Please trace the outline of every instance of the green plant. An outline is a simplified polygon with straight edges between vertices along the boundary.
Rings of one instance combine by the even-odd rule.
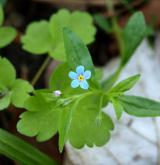
[[[102,72],[94,67],[90,54],[86,46],[86,45],[94,40],[95,29],[92,23],[92,19],[90,15],[85,13],[77,12],[70,13],[66,10],[62,10],[52,16],[49,22],[43,21],[33,23],[27,28],[26,33],[22,38],[23,48],[28,51],[37,54],[47,53],[52,57],[61,61],[61,63],[52,74],[49,83],[49,89],[32,90],[31,86],[27,84],[27,90],[23,83],[22,85],[25,89],[25,91],[19,94],[17,98],[21,97],[25,98],[20,104],[20,105],[27,110],[20,115],[20,119],[17,124],[17,130],[21,133],[30,137],[36,136],[36,139],[41,142],[49,139],[55,135],[58,131],[59,137],[59,149],[61,153],[67,140],[76,148],[81,148],[85,145],[93,148],[93,145],[100,146],[104,145],[109,140],[111,132],[114,128],[114,124],[110,116],[103,112],[103,108],[107,106],[110,102],[113,104],[117,118],[120,119],[123,111],[131,115],[142,117],[155,116],[160,116],[160,102],[137,96],[126,95],[125,92],[132,88],[140,78],[139,74],[130,77],[114,85],[116,82],[121,72],[130,59],[137,47],[145,36],[146,32],[146,26],[143,14],[140,12],[135,13],[128,22],[124,30],[120,28],[115,20],[113,20],[112,25],[109,31],[114,31],[119,42],[121,53],[121,61],[116,71],[109,77],[105,80],[101,82]],[[15,75],[15,73],[7,60],[7,65],[1,68],[8,68],[9,75]],[[8,80],[5,80],[4,85],[7,86]],[[105,24],[106,30],[110,25]],[[8,89],[12,91],[13,87],[12,86]],[[14,105],[19,108],[19,103]],[[1,100],[6,97],[5,93]],[[14,82],[19,81],[12,78]],[[1,59],[2,61],[6,61],[6,59]],[[43,68],[48,64],[46,62]],[[82,20],[82,22],[78,20],[78,18]],[[4,80],[0,78],[0,82]],[[32,95],[28,95],[31,91]]]
[[[94,39],[94,37],[96,30],[92,24],[93,21],[92,16],[85,12],[76,11],[72,13],[65,9],[61,9],[55,14],[54,14],[50,17],[49,21],[43,20],[38,22],[34,22],[29,25],[26,31],[26,34],[22,37],[23,49],[28,51],[34,54],[39,55],[46,53],[50,56],[57,60],[64,61],[66,58],[63,40],[63,27],[68,27],[79,35],[85,44],[87,44],[91,43]]]
[[[94,145],[101,146],[105,144],[110,137],[110,133],[114,126],[110,117],[102,111],[103,107],[107,106],[109,102],[113,103],[118,119],[120,118],[123,111],[124,111],[132,115],[141,116],[158,116],[160,113],[160,103],[158,102],[135,96],[130,96],[123,94],[133,87],[138,80],[140,76],[138,75],[133,76],[113,86],[122,70],[128,62],[137,47],[145,36],[146,32],[146,26],[143,14],[138,12],[131,17],[123,31],[113,20],[114,28],[112,28],[116,33],[121,49],[121,62],[116,72],[103,82],[100,82],[94,67],[89,53],[86,46],[77,34],[64,25],[63,31],[64,45],[66,52],[66,62],[59,65],[52,75],[50,81],[50,88],[45,90],[35,91],[33,96],[26,100],[25,107],[28,111],[24,112],[20,117],[21,118],[17,126],[18,131],[28,136],[36,136],[38,141],[44,141],[50,139],[57,131],[59,134],[59,148],[61,152],[67,139],[75,148],[80,148],[87,144],[90,148]],[[88,86],[84,89],[78,88],[79,84],[72,84],[70,78],[74,79],[75,74],[73,71],[79,66],[91,72],[91,77],[88,81],[89,87]],[[84,79],[84,73],[82,72],[76,79]],[[58,89],[61,93],[57,96],[54,91],[57,91]],[[72,71],[73,76],[68,75]],[[136,35],[132,35],[136,33]]]
[[[11,41],[15,38],[16,34],[16,30],[14,28],[7,26],[2,26],[4,20],[4,16],[2,7],[0,4],[0,39],[1,37],[0,44],[0,48],[2,48],[6,46],[11,42],[13,42]]]

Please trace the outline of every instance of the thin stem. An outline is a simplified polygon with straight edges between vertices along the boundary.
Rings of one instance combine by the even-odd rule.
[[[37,82],[42,74],[49,63],[50,59],[50,57],[48,56],[40,67],[36,74],[31,82],[32,85],[34,86]]]

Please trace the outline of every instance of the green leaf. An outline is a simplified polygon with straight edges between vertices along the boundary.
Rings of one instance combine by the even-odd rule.
[[[54,101],[50,102],[48,102],[42,97],[38,95],[34,96],[33,96],[28,99],[27,100],[24,107],[28,110],[28,111],[21,114],[20,117],[21,118],[17,124],[17,130],[21,133],[30,137],[38,136],[36,138],[36,139],[41,142],[41,141],[45,141],[49,139],[53,136],[55,135],[58,130],[58,126],[59,118],[61,111],[56,105]]]
[[[65,62],[64,64],[60,64],[53,72],[51,75],[49,82],[49,85],[52,90],[52,91],[59,90],[62,92],[62,95],[67,96],[71,95],[76,94],[84,93],[85,92],[84,90],[80,88],[76,88],[76,89],[71,88],[71,81],[72,81],[69,77],[68,75],[70,70],[67,64]]]
[[[112,33],[113,32],[112,27],[109,23],[104,16],[97,14],[94,16],[95,20],[95,21],[99,27],[103,30],[108,33]]]
[[[68,76],[68,74],[70,70],[66,63],[62,64],[60,64],[53,72],[51,75],[49,82],[49,84],[50,88],[54,90],[58,90],[62,91],[63,94],[67,89],[68,89],[70,85],[70,81],[71,81]]]
[[[7,108],[11,102],[14,106],[21,108],[22,108],[25,100],[29,97],[29,93],[33,91],[33,88],[27,81],[19,79],[16,80],[16,74],[15,70],[13,66],[6,58],[1,58],[0,56],[0,76],[1,74],[0,81],[0,93],[4,97],[0,98],[0,108],[1,110]]]
[[[11,27],[0,27],[0,48],[2,48],[6,46],[12,42],[16,36],[17,32],[16,34],[16,30]]]
[[[9,87],[10,88],[14,82],[16,78],[16,74],[15,70],[13,66],[6,58],[1,58],[0,56],[0,85],[2,85],[6,87]]]
[[[118,99],[113,98],[112,101],[113,106],[116,114],[117,119],[119,120],[120,119],[122,115],[123,109],[122,105],[119,103]]]
[[[96,30],[94,26],[93,25],[93,20],[90,14],[89,14],[85,12],[75,11],[71,13],[67,10],[65,9],[61,9],[55,14],[52,15],[49,22],[50,29],[49,27],[54,43],[54,48],[50,51],[50,55],[54,58],[61,61],[65,61],[66,59],[65,51],[64,47],[63,38],[63,28],[66,27],[67,27],[74,31],[82,40],[85,44],[88,44],[94,41],[94,36],[96,32]],[[85,28],[84,26],[85,24]],[[80,20],[82,21],[79,21]]]
[[[109,116],[102,112],[101,124],[97,125],[96,120],[100,110],[100,95],[94,92],[89,92],[82,95],[73,95],[71,104],[65,104],[64,100],[69,99],[69,98],[58,97],[58,100],[53,99],[52,101],[46,99],[42,97],[38,91],[35,96],[31,96],[25,103],[25,107],[28,111],[21,114],[20,118],[21,118],[17,125],[18,131],[23,134],[31,137],[36,136],[38,141],[44,141],[50,139],[58,130],[59,134],[59,148],[62,152],[64,144],[68,139],[74,147],[81,148],[86,144],[91,148],[94,144],[98,146],[104,145],[108,141],[110,136],[110,132],[113,128],[113,123]],[[56,104],[59,102],[61,105]]]
[[[39,55],[39,54],[43,54],[48,53],[48,51],[52,49],[54,46],[51,35],[49,31],[49,26],[47,21],[40,21],[38,22],[33,22],[30,24],[29,25],[26,31],[26,33],[22,38],[21,40],[23,44],[23,49],[30,52],[31,53]]]
[[[17,137],[2,129],[0,129],[0,152],[1,154],[6,156],[9,158],[19,162],[21,164],[29,165],[33,165],[37,164],[38,165],[54,165],[58,164],[54,160],[50,158],[46,155],[35,148],[31,145]]]
[[[112,88],[110,92],[113,93],[118,92],[116,93],[121,93],[129,90],[136,84],[140,77],[140,75],[138,74],[133,76],[132,76],[120,82]]]
[[[11,100],[13,105],[17,107],[22,108],[26,99],[29,97],[29,93],[33,91],[33,89],[32,85],[28,82],[24,80],[18,79],[14,82],[12,89],[12,95]]]
[[[65,52],[63,38],[63,27],[67,27],[71,28],[74,32],[76,32],[86,45],[90,43],[94,40],[94,36],[96,32],[96,30],[94,26],[93,25],[93,21],[92,16],[85,12],[80,12],[76,11],[71,13],[67,10],[63,9],[57,12],[57,13],[52,15],[49,22],[47,21],[42,21],[31,23],[27,28],[26,33],[22,38],[23,48],[27,51],[28,51],[34,54],[41,54],[48,53],[49,55],[57,60],[62,61],[66,61],[66,57]],[[84,26],[85,23],[85,28]]]
[[[100,146],[104,145],[109,139],[111,130],[113,130],[114,127],[111,119],[108,115],[102,112],[101,125],[97,124],[97,116],[99,115],[100,101],[100,97],[101,96],[94,93],[89,95],[89,94],[85,97],[82,98],[77,105],[77,108],[73,113],[71,125],[69,132],[69,140],[72,145],[77,148],[81,148],[85,145],[90,146],[88,147],[93,147],[93,145]]]
[[[122,96],[118,97],[118,98],[120,102],[123,107],[123,108],[128,114],[140,117],[153,117],[160,116],[160,102],[152,100],[142,97],[126,95]]]
[[[3,6],[6,4],[7,0],[0,0],[0,5]]]
[[[76,101],[72,106],[71,104],[71,107],[67,109],[67,108],[63,110],[63,113],[61,115],[59,127],[59,149],[61,153],[62,151],[64,146],[66,141],[67,141],[68,135],[71,125],[72,120],[73,118],[73,114],[76,109],[80,99],[81,99],[81,98],[77,100]]]
[[[101,68],[95,68],[95,76],[98,81],[102,81],[101,80],[103,76],[103,69]]]
[[[138,46],[144,38],[146,35],[146,26],[144,16],[142,12],[136,12],[130,19],[127,24],[123,32],[123,36],[125,49],[123,55],[122,53],[122,57],[121,66],[125,66],[131,57]]]
[[[69,129],[70,129],[72,118],[73,111],[76,109],[72,107],[70,109],[66,108],[65,110],[64,108],[60,118],[59,127],[58,131],[59,133],[59,151],[61,152],[63,151],[63,147],[64,147],[66,141],[67,141]]]
[[[90,70],[92,73],[93,78],[95,76],[95,72],[91,57],[87,48],[80,38],[72,31],[70,29],[66,28],[65,27],[63,33],[64,39],[64,43],[67,57],[67,61],[69,65],[72,69],[76,69],[77,66],[82,65],[84,66],[86,70]]]
[[[0,3],[0,27],[3,23],[4,19],[4,17],[3,9]]]
[[[117,70],[106,79],[102,81],[101,85],[103,89],[107,91],[110,90],[110,89],[114,84],[117,80],[121,72],[122,68],[118,68]]]
[[[7,93],[6,95],[1,98],[0,99],[0,110],[2,110],[8,107],[10,103],[11,99],[11,93]]]

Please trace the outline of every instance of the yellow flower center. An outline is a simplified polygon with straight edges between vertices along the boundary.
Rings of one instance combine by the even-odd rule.
[[[83,75],[79,75],[78,79],[79,81],[83,81],[84,80],[84,76]]]

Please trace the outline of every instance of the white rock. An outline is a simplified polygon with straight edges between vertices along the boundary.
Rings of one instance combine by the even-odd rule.
[[[110,104],[104,111],[111,115],[115,123],[115,129],[112,134],[111,139],[106,145],[102,147],[98,147],[90,148],[86,147],[80,150],[75,149],[69,144],[66,145],[66,159],[64,163],[66,165],[119,165],[117,164],[126,165],[153,165],[157,164],[157,133],[156,129],[159,130],[160,135],[160,119],[158,118],[154,119],[150,118],[138,118],[130,116],[124,113],[122,118],[118,123],[115,118],[115,114],[113,113],[113,109]],[[139,82],[130,93],[137,95],[149,97],[149,98],[160,99],[160,61],[160,57],[155,56],[156,53],[152,50],[146,41],[144,41],[137,50],[131,60],[126,67],[123,72],[119,80],[124,79],[132,75],[139,73],[142,75]],[[111,63],[104,68],[105,77],[107,77],[117,66],[119,62],[119,59],[114,59]]]

